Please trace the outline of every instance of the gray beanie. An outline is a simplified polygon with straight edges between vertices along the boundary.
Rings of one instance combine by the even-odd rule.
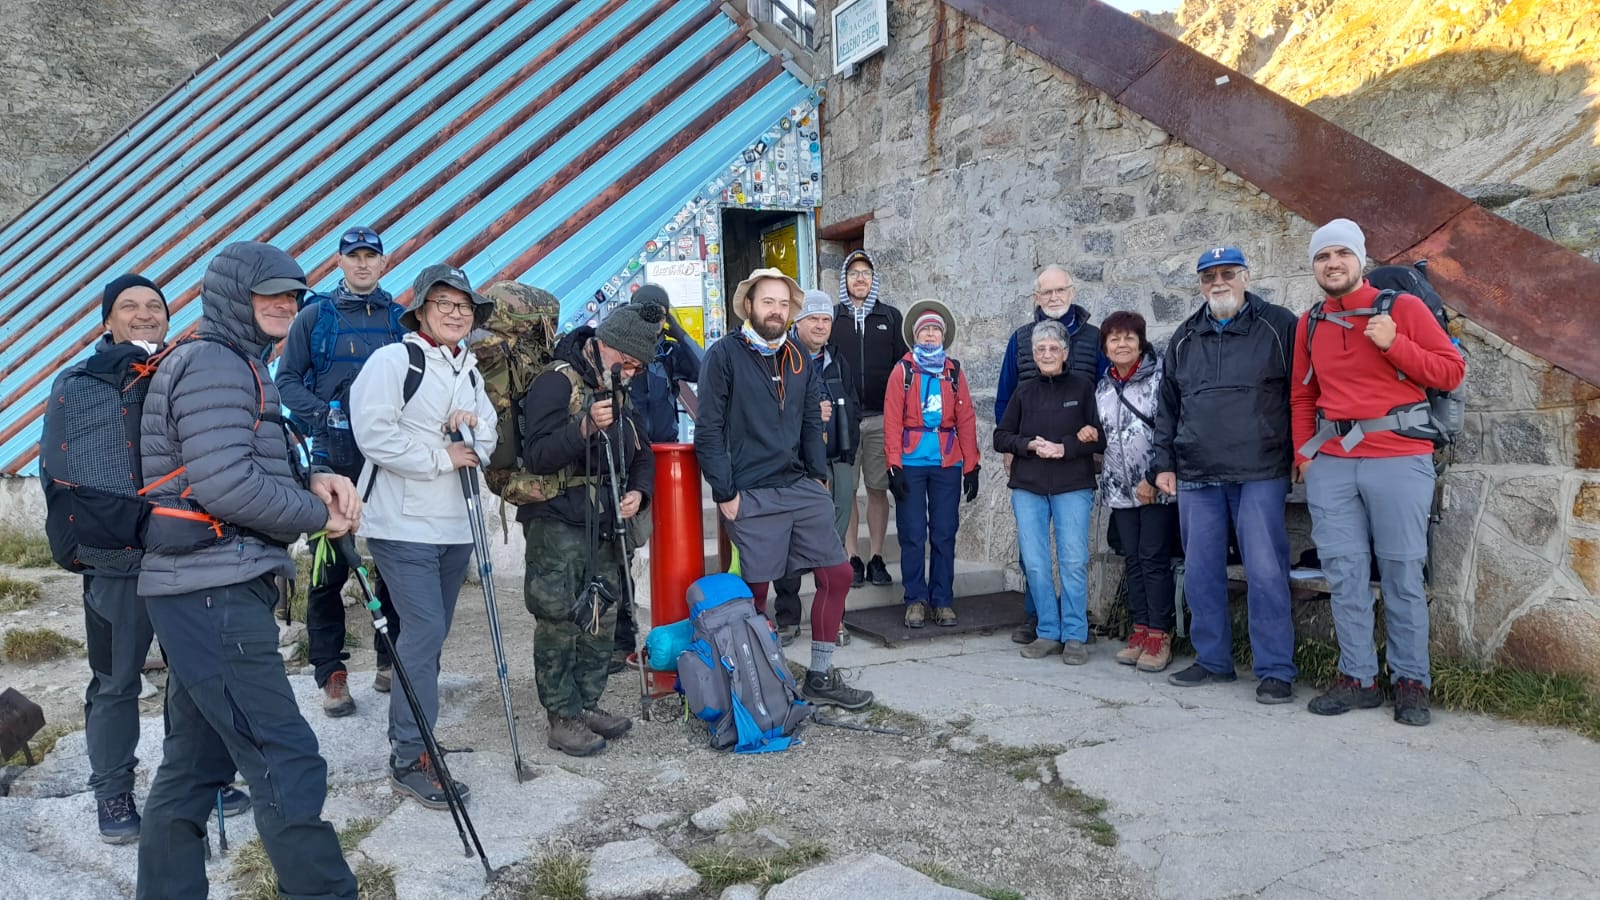
[[[1317,254],[1328,247],[1341,246],[1349,249],[1356,253],[1364,269],[1367,259],[1364,234],[1358,224],[1349,219],[1337,218],[1324,225],[1315,232],[1310,242],[1309,257],[1313,265]]]
[[[596,336],[608,346],[642,363],[649,364],[655,357],[658,344],[662,335],[666,311],[664,306],[647,297],[642,300],[637,299],[610,312],[596,328]]]
[[[818,315],[825,315],[831,320],[834,315],[834,300],[825,292],[813,289],[805,292],[801,310],[794,317],[794,321],[797,322],[808,317]]]

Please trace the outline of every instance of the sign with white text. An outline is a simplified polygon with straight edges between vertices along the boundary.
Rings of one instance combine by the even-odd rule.
[[[887,0],[845,0],[832,13],[832,37],[835,74],[846,72],[857,64],[888,46]]]

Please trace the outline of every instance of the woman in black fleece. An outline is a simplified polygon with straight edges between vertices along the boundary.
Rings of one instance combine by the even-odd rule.
[[[1037,324],[1031,338],[1040,376],[1019,385],[994,433],[995,451],[1013,454],[1009,483],[1029,592],[1038,612],[1038,639],[1020,651],[1025,658],[1040,658],[1059,652],[1070,666],[1086,663],[1088,530],[1096,480],[1092,455],[1105,447],[1091,380],[1066,372],[1067,336],[1059,323],[1048,321]],[[1059,595],[1054,590],[1055,578],[1050,569],[1052,530],[1061,586]]]

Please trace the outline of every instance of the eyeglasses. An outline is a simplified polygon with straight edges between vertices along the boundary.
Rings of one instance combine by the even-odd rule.
[[[1208,284],[1220,281],[1232,282],[1237,279],[1244,270],[1236,268],[1223,269],[1219,267],[1205,270],[1199,273],[1200,279],[1203,284]]]
[[[448,314],[454,312],[465,316],[472,314],[473,306],[472,301],[456,301],[436,299],[426,301],[432,304],[442,313]]]
[[[1069,286],[1044,290],[1036,290],[1034,295],[1042,297],[1067,297],[1072,295],[1075,289],[1071,284]]]
[[[852,269],[847,272],[847,277],[852,280],[870,280],[872,276],[872,270],[868,269]]]
[[[1058,344],[1047,344],[1045,345],[1034,345],[1033,350],[1035,355],[1052,355],[1061,354],[1066,352],[1066,348]]]

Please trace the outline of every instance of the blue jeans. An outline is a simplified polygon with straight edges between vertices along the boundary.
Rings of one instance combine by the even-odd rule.
[[[1185,599],[1192,612],[1191,635],[1200,666],[1218,674],[1234,671],[1227,569],[1228,522],[1232,521],[1248,580],[1248,621],[1255,676],[1292,681],[1298,673],[1292,658],[1295,641],[1288,586],[1289,552],[1285,521],[1285,505],[1289,484],[1287,478],[1229,483],[1191,489],[1179,485],[1179,515],[1186,560]]]
[[[1037,635],[1039,640],[1087,641],[1087,578],[1089,522],[1094,493],[1091,489],[1043,496],[1015,488],[1012,492],[1012,504],[1018,527],[1019,541],[1030,596],[1038,616]],[[1055,590],[1055,576],[1051,571],[1051,547],[1052,533],[1061,587],[1059,595]]]
[[[901,549],[901,568],[905,604],[922,602],[934,607],[948,607],[952,605],[956,534],[958,529],[962,471],[960,466],[945,467],[909,465],[902,468],[909,487],[907,499],[896,504],[898,538]],[[925,547],[928,548],[928,573],[925,577]]]

